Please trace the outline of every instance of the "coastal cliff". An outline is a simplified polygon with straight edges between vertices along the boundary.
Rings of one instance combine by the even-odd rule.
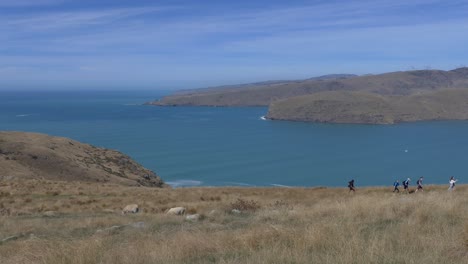
[[[66,138],[49,136],[44,134],[20,132],[0,132],[0,177],[55,180],[111,183],[129,186],[164,187],[168,186],[153,172],[145,168],[126,155],[114,150],[105,149],[82,143]]]

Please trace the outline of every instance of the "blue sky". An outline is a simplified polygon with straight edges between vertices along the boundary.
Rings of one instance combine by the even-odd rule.
[[[178,89],[279,79],[298,79],[333,73],[349,73],[362,74],[414,69],[451,69],[468,64],[468,0],[441,1],[435,0],[349,1],[244,1],[195,1],[83,0],[0,0],[0,90],[27,89]]]

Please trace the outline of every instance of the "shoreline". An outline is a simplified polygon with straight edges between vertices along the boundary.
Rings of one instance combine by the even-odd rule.
[[[261,190],[281,189],[288,190],[292,190],[296,189],[301,190],[348,190],[348,186],[325,186],[321,185],[317,186],[288,186],[279,184],[266,186],[258,185],[204,185],[182,186],[174,186],[166,182],[169,187],[174,190],[181,189],[192,190],[201,189],[243,189],[252,190],[256,189]],[[143,186],[127,186],[114,183],[97,182],[77,181],[52,180],[46,179],[23,178],[23,179],[13,176],[0,176],[0,181],[4,183],[33,182],[37,182],[47,184],[68,184],[91,185],[112,187],[121,188],[127,188],[148,189],[157,190],[157,187]],[[362,189],[363,190],[380,190],[389,189],[393,190],[393,185],[389,184],[390,185],[383,185],[355,186],[356,190]],[[445,184],[423,184],[424,189],[435,189],[439,190],[446,187],[448,189],[449,183]],[[459,183],[457,182],[455,191],[459,187],[463,188],[468,187],[468,183]],[[415,184],[409,186],[409,190],[414,189],[418,186]],[[403,192],[403,186],[400,184],[400,192]]]

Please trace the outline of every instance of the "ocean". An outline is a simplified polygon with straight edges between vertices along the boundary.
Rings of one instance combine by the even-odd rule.
[[[267,111],[267,107],[158,107],[141,105],[145,102],[158,98],[166,93],[157,91],[107,92],[75,91],[71,92],[0,92],[0,130],[29,131],[67,137],[83,142],[124,152],[146,167],[154,171],[173,187],[196,186],[280,186],[284,187],[299,186],[324,186],[333,187],[346,186],[349,180],[355,179],[356,186],[391,186],[395,179],[401,180],[411,177],[413,186],[419,176],[424,176],[426,184],[447,184],[450,176],[458,177],[461,184],[468,181],[468,121],[446,121],[409,123],[394,125],[370,125],[324,124],[261,120]]]

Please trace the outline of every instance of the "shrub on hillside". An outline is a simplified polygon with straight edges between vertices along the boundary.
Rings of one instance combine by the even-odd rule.
[[[234,202],[230,204],[230,210],[237,209],[235,210],[244,211],[249,211],[253,212],[259,209],[260,208],[259,204],[255,201],[254,200],[250,200],[250,201],[239,198]]]
[[[291,205],[287,202],[283,200],[277,200],[272,204],[270,204],[270,208],[271,207],[274,209],[279,209],[292,210],[294,209],[292,205]]]

